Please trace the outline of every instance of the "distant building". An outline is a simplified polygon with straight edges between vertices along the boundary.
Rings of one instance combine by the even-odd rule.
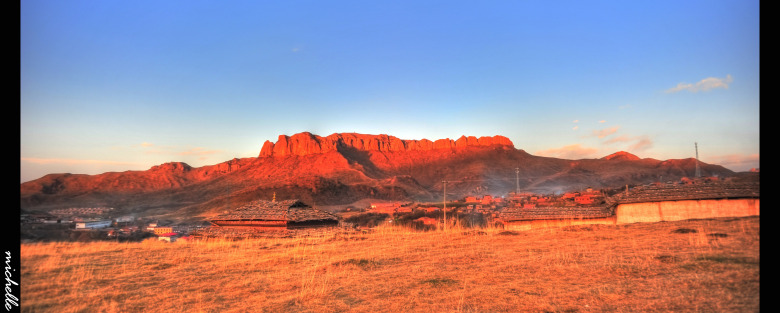
[[[113,224],[111,220],[99,220],[101,221],[80,222],[76,223],[76,229],[97,229],[109,227]]]
[[[412,212],[412,208],[410,207],[398,207],[395,211],[395,213],[410,213]]]
[[[170,232],[168,233],[162,233],[158,235],[158,240],[163,241],[174,242],[179,236],[179,234],[174,232]]]
[[[391,214],[395,212],[400,206],[401,208],[401,203],[397,202],[385,202],[381,203],[372,203],[370,206],[370,212],[377,213],[384,213]]]
[[[152,231],[157,235],[158,235],[170,233],[174,233],[174,231],[173,227],[157,227]]]
[[[135,216],[131,215],[124,215],[126,216],[121,216],[116,218],[115,221],[118,223],[129,223],[135,221]]]
[[[590,194],[582,194],[574,197],[574,201],[579,204],[587,205],[588,204],[592,204],[594,203],[594,199],[592,195]]]
[[[440,210],[441,208],[433,206],[429,206],[431,207],[418,207],[418,210],[422,210],[428,213],[434,212]]]

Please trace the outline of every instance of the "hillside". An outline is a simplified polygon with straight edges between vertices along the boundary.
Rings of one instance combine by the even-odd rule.
[[[180,162],[161,164],[144,171],[109,172],[97,175],[53,174],[20,185],[22,210],[39,211],[72,206],[105,206],[117,208],[121,213],[168,214],[174,217],[211,215],[256,199],[285,199],[297,198],[314,205],[348,204],[365,198],[424,201],[438,201],[442,198],[443,181],[447,181],[447,198],[452,199],[471,194],[487,194],[502,195],[516,190],[518,182],[521,190],[538,193],[550,193],[581,189],[586,187],[603,188],[671,180],[693,176],[696,164],[695,158],[668,160],[641,159],[629,153],[623,152],[599,159],[571,160],[534,156],[514,147],[510,140],[501,136],[430,140],[402,140],[389,135],[338,134],[322,137],[307,132],[289,136],[283,135],[274,143],[266,141],[257,157],[230,160],[219,164],[195,168]],[[722,166],[700,163],[702,175],[728,177],[736,174]]]

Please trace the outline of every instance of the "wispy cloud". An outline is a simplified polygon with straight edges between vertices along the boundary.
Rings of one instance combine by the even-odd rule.
[[[57,165],[112,165],[131,166],[135,166],[140,164],[132,162],[127,162],[104,160],[73,159],[53,158],[41,158],[25,157],[21,157],[20,161],[35,164],[48,165],[52,164]]]
[[[728,155],[724,155],[707,157],[703,162],[720,165],[730,169],[734,171],[747,171],[753,168],[759,168],[760,161],[759,154],[751,154],[747,155],[743,154],[732,154]]]
[[[593,131],[593,135],[599,138],[603,138],[611,135],[616,133],[619,130],[620,126],[615,126],[613,127],[599,130],[595,130]]]
[[[629,136],[621,135],[622,136],[613,137],[608,140],[603,141],[604,144],[608,144],[625,143],[633,141],[635,139]]]
[[[222,152],[219,150],[206,150],[205,148],[199,147],[195,147],[184,151],[181,151],[176,154],[181,155],[190,155],[201,156],[214,154]]]
[[[593,148],[585,147],[579,144],[572,144],[574,145],[569,145],[559,148],[555,148],[546,150],[538,151],[534,154],[542,156],[559,158],[568,159],[580,159],[587,158],[591,157],[598,152],[598,149]]]
[[[167,155],[190,156],[203,156],[215,154],[223,152],[220,150],[209,150],[205,148],[201,147],[193,147],[165,146],[159,146],[148,142],[144,142],[140,144],[140,146],[145,154],[158,155],[164,154]]]
[[[723,78],[709,77],[702,80],[694,84],[688,83],[680,83],[675,87],[666,90],[666,93],[674,93],[679,92],[685,90],[695,93],[701,91],[706,91],[717,88],[728,89],[729,85],[733,80],[732,76],[730,74]]]
[[[609,145],[616,144],[627,144],[628,146],[627,151],[634,153],[647,150],[653,147],[654,143],[652,139],[646,136],[630,136],[622,135],[620,136],[613,137],[607,140],[603,141],[603,144]]]
[[[639,137],[635,137],[632,139],[637,141],[634,144],[629,147],[630,151],[636,152],[643,151],[647,150],[653,147],[654,142],[649,138],[645,136],[641,136]]]

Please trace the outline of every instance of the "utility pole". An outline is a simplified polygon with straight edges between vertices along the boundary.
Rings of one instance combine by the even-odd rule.
[[[444,226],[445,231],[447,228],[446,208],[446,187],[447,181],[442,181],[443,185],[443,208]]]
[[[516,195],[520,194],[519,193],[519,172],[520,172],[519,168],[517,168],[515,169],[516,173]]]

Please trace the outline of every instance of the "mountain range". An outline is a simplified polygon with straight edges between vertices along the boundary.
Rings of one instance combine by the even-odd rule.
[[[371,135],[351,133],[337,133],[324,137],[304,132],[289,136],[281,134],[276,142],[265,141],[257,157],[234,159],[213,165],[196,167],[180,162],[160,164],[144,171],[110,172],[96,175],[74,174],[52,174],[20,184],[21,210],[26,211],[46,211],[51,209],[71,207],[114,207],[120,212],[142,215],[209,216],[257,199],[298,199],[313,205],[344,205],[365,199],[380,199],[398,201],[441,201],[446,184],[447,200],[471,195],[502,195],[517,190],[541,194],[580,190],[586,188],[611,188],[692,177],[698,164],[695,158],[663,160],[644,158],[622,151],[597,159],[572,160],[535,156],[515,147],[508,138],[501,136],[483,137],[463,136],[458,139],[420,140],[404,140],[388,135]],[[699,167],[703,176],[731,177],[736,173],[721,166],[699,162]]]

